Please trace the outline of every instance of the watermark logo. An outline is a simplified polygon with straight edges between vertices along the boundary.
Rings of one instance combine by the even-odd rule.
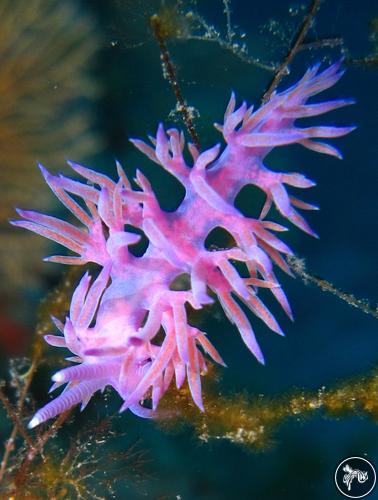
[[[376,473],[372,464],[366,459],[359,457],[350,457],[343,460],[338,466],[335,473],[335,484],[339,491],[346,497],[356,499],[365,497],[373,491],[376,483]]]

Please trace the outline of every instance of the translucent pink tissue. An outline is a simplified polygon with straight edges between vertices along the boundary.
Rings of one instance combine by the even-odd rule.
[[[187,323],[187,305],[198,310],[218,299],[231,324],[235,325],[244,343],[261,364],[265,361],[254,334],[247,310],[251,311],[273,331],[283,336],[277,321],[258,296],[258,287],[268,288],[288,316],[292,318],[290,306],[273,270],[273,264],[289,272],[284,256],[291,253],[290,249],[275,233],[287,230],[284,226],[265,219],[273,203],[283,217],[311,235],[315,234],[299,211],[317,208],[288,194],[287,187],[308,188],[315,184],[302,174],[271,171],[264,163],[265,156],[275,147],[295,143],[312,150],[341,158],[341,153],[334,147],[317,139],[339,137],[349,133],[355,127],[313,126],[301,128],[294,124],[296,119],[319,115],[352,103],[351,99],[305,104],[309,98],[335,84],[342,75],[339,62],[320,72],[319,65],[309,69],[298,83],[286,91],[274,94],[267,103],[255,111],[244,103],[237,108],[233,93],[226,110],[223,125],[216,125],[226,143],[201,152],[189,143],[190,165],[184,157],[185,140],[182,132],[173,129],[165,130],[161,123],[150,145],[138,139],[131,140],[138,149],[177,178],[187,193],[178,210],[168,213],[161,209],[147,178],[138,170],[135,179],[138,189],[133,188],[118,163],[118,181],[74,163],[69,166],[85,180],[79,181],[51,174],[41,166],[42,173],[55,195],[79,221],[79,226],[33,211],[17,210],[22,219],[11,222],[15,225],[33,231],[62,245],[76,255],[49,256],[46,261],[76,265],[91,262],[98,264],[101,270],[95,279],[85,272],[73,294],[69,313],[64,323],[54,320],[60,334],[44,337],[51,346],[68,348],[75,356],[69,359],[76,364],[54,373],[52,391],[65,383],[64,391],[36,413],[28,426],[34,427],[78,403],[85,407],[94,392],[110,384],[123,399],[121,411],[128,409],[142,417],[152,417],[160,400],[174,380],[178,388],[187,380],[194,403],[202,410],[201,379],[207,368],[206,359],[224,365],[222,358],[205,333]],[[266,193],[266,201],[258,219],[244,217],[233,203],[243,186],[255,185]],[[205,239],[216,226],[228,231],[235,241],[235,247],[213,251],[205,248]],[[144,256],[136,257],[127,248],[139,241],[142,230],[150,242]],[[172,283],[184,273],[190,278],[189,290],[175,290]],[[235,262],[243,263],[243,276],[239,275]],[[135,233],[124,230],[126,224],[140,230]]]

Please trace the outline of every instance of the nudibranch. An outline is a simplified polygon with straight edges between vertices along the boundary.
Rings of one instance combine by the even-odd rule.
[[[309,188],[316,184],[301,174],[271,171],[263,160],[274,147],[297,143],[313,151],[341,158],[341,153],[333,146],[317,139],[342,137],[352,131],[354,127],[321,126],[299,127],[294,123],[298,119],[316,116],[353,103],[345,99],[306,104],[309,98],[334,85],[344,73],[339,62],[320,72],[318,64],[309,69],[298,83],[285,91],[273,93],[268,102],[255,111],[244,102],[238,107],[233,93],[226,109],[223,124],[216,126],[225,141],[201,152],[191,143],[186,144],[191,160],[189,165],[184,156],[185,143],[184,134],[175,129],[166,129],[160,124],[155,138],[150,138],[150,145],[136,138],[131,141],[140,151],[175,177],[185,188],[185,197],[176,211],[167,213],[160,206],[147,178],[137,170],[135,189],[117,162],[118,181],[72,162],[70,166],[84,181],[53,175],[41,166],[42,173],[49,187],[65,207],[78,219],[80,226],[33,211],[17,210],[22,220],[11,221],[13,225],[33,231],[62,245],[77,255],[50,256],[45,261],[71,265],[97,264],[101,270],[94,280],[86,271],[73,293],[69,313],[64,322],[53,318],[60,335],[46,335],[45,339],[51,346],[67,348],[75,355],[68,359],[75,364],[54,373],[52,391],[65,383],[65,390],[36,413],[28,426],[32,428],[79,403],[84,407],[95,392],[110,384],[122,398],[121,411],[128,409],[142,417],[152,417],[160,400],[173,382],[179,389],[186,380],[194,402],[202,412],[201,377],[206,371],[208,358],[224,366],[222,358],[205,333],[188,323],[186,304],[198,310],[218,299],[230,323],[235,324],[245,344],[261,364],[264,360],[250,322],[240,302],[277,334],[283,334],[275,318],[258,296],[258,288],[268,288],[288,316],[292,318],[290,306],[274,272],[274,264],[289,274],[285,258],[292,250],[275,234],[287,230],[281,225],[266,218],[273,203],[283,217],[310,235],[316,235],[298,210],[310,210],[318,208],[290,195],[286,187]],[[233,204],[241,189],[247,185],[254,185],[265,193],[266,201],[258,218],[245,217]],[[210,232],[220,226],[234,238],[234,247],[209,251],[205,246],[205,241]],[[149,243],[144,255],[135,257],[128,247],[138,242],[140,235],[125,229],[125,225],[143,232]],[[182,274],[189,276],[190,284],[187,290],[173,290],[171,284]],[[234,262],[242,262],[249,275],[241,277]]]

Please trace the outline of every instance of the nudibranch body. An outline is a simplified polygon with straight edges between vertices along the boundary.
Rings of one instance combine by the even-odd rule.
[[[69,314],[63,323],[55,319],[55,324],[62,335],[46,335],[46,341],[53,346],[67,348],[75,355],[70,359],[76,364],[53,374],[54,388],[67,383],[63,392],[36,413],[28,426],[34,427],[78,403],[84,407],[95,392],[110,384],[123,399],[121,410],[129,409],[141,417],[152,417],[161,398],[174,381],[179,388],[187,380],[193,400],[200,410],[204,410],[201,394],[201,375],[207,371],[206,360],[209,356],[215,363],[224,364],[223,360],[204,332],[188,323],[186,305],[198,310],[218,299],[227,317],[237,328],[245,344],[261,364],[264,360],[249,320],[240,302],[277,334],[283,334],[276,320],[258,296],[258,287],[268,288],[291,319],[292,315],[288,301],[274,273],[273,264],[290,273],[284,256],[293,252],[275,233],[287,230],[281,225],[266,218],[273,203],[283,217],[311,235],[316,235],[297,209],[309,210],[318,208],[289,195],[286,186],[309,189],[315,183],[299,173],[273,172],[264,163],[264,158],[275,147],[296,143],[314,151],[342,158],[335,147],[316,139],[342,137],[355,127],[315,126],[299,129],[294,120],[322,114],[354,102],[345,99],[306,104],[308,99],[335,84],[343,73],[338,62],[320,73],[318,65],[310,68],[296,85],[283,92],[274,93],[268,102],[255,111],[244,102],[238,109],[233,93],[226,109],[223,125],[216,125],[226,144],[222,152],[220,144],[200,153],[192,143],[187,145],[192,160],[189,166],[184,158],[185,138],[176,128],[165,131],[161,124],[150,145],[136,138],[132,143],[152,161],[160,165],[179,180],[187,192],[177,211],[168,213],[162,210],[147,178],[138,170],[135,181],[139,188],[134,190],[119,163],[117,183],[105,175],[70,162],[73,170],[85,179],[84,183],[62,176],[53,176],[41,167],[44,178],[56,196],[81,223],[79,227],[53,217],[31,211],[17,210],[23,220],[11,221],[14,225],[28,229],[59,243],[78,255],[48,257],[47,261],[73,265],[98,264],[102,269],[94,280],[85,272],[73,294]],[[258,219],[245,217],[233,204],[242,187],[251,184],[265,191],[266,201]],[[233,238],[235,247],[213,251],[205,248],[205,239],[215,227],[224,228]],[[146,252],[138,258],[129,251],[129,246],[138,242],[140,236],[124,229],[126,224],[144,232],[149,242]],[[173,290],[172,283],[185,272],[190,278],[189,290]],[[241,277],[234,265],[235,261],[244,263],[249,275]]]

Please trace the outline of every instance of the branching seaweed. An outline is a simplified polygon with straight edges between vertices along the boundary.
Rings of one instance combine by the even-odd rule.
[[[26,481],[20,481],[20,466],[18,465],[12,482],[7,490],[8,494],[16,495],[16,498],[64,498],[75,499],[84,498],[103,499],[115,496],[115,487],[118,481],[140,481],[147,478],[146,467],[149,463],[149,459],[139,440],[127,446],[119,452],[111,449],[114,439],[123,438],[125,434],[113,431],[115,417],[109,417],[76,432],[76,436],[71,436],[66,446],[62,447],[59,441],[50,437],[48,447],[46,447],[44,455],[37,458],[31,462]]]
[[[162,408],[162,418],[159,425],[166,430],[172,430],[180,423],[190,425],[194,430],[198,438],[205,443],[212,439],[221,440],[226,440],[253,450],[264,450],[274,442],[274,435],[277,431],[278,426],[290,418],[301,419],[313,416],[322,416],[330,418],[338,418],[349,415],[367,416],[378,421],[378,370],[373,370],[370,374],[343,382],[332,388],[323,387],[314,392],[296,391],[285,396],[272,399],[263,395],[253,396],[243,393],[230,396],[220,395],[218,390],[208,385],[205,395],[204,403],[207,410],[203,413],[199,413],[192,404],[187,390],[174,391],[170,393]]]

